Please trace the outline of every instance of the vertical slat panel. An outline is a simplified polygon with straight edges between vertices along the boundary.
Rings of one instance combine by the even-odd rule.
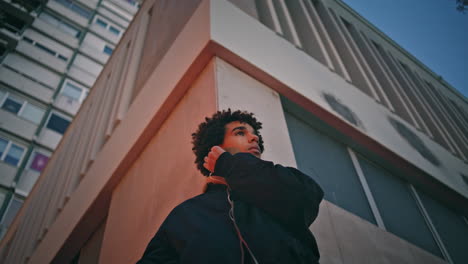
[[[452,102],[451,103],[459,114],[459,115],[464,121],[465,128],[468,129],[468,113],[463,110],[461,106],[459,106],[456,102],[451,99],[448,99]]]
[[[282,35],[283,35],[283,31],[280,24],[278,17],[273,4],[272,0],[256,0],[256,4],[260,20],[263,23],[268,27],[274,31]]]
[[[95,102],[92,109],[89,115],[91,117],[88,121],[91,125],[89,129],[86,133],[87,142],[85,145],[85,150],[83,156],[81,160],[80,171],[80,175],[84,175],[92,161],[90,160],[91,152],[92,145],[94,144],[94,140],[95,136],[94,129],[98,124],[98,118],[99,111],[102,107],[102,103]],[[106,75],[103,75],[103,82],[102,86],[99,86],[99,94],[94,97],[96,98],[103,98],[106,90],[109,83],[109,74],[111,73],[106,73]]]
[[[435,96],[430,89],[429,84],[424,81],[422,81],[423,88],[422,90],[425,95],[426,98],[431,101],[431,107],[436,115],[437,116],[437,120],[441,123],[441,127],[443,130],[453,154],[456,154],[458,150],[459,151],[460,151],[457,145],[452,136],[453,133],[449,131],[450,127],[451,126],[447,123],[446,116],[439,101],[435,98]]]
[[[16,241],[12,244],[12,248],[10,252],[11,259],[7,257],[7,263],[23,263],[28,256],[30,256],[38,241],[42,236],[45,216],[44,212],[46,211],[51,200],[50,193],[53,193],[61,183],[64,177],[55,177],[60,175],[60,170],[65,159],[63,156],[59,156],[54,163],[58,165],[51,164],[48,166],[52,166],[53,170],[48,173],[53,177],[49,177],[42,181],[36,196],[38,196],[37,202],[33,203],[34,207],[30,206],[30,212],[23,222],[24,224],[19,227],[20,233],[17,234]],[[66,140],[63,144],[68,147],[70,143],[70,140]]]
[[[410,82],[405,76],[403,68],[400,63],[393,55],[394,54],[388,53],[389,57],[393,64],[393,69],[395,70],[395,74],[400,82],[406,95],[409,99],[408,103],[412,110],[413,110],[413,114],[418,121],[421,126],[421,130],[431,137],[433,137],[431,132],[427,126],[425,119],[421,117],[421,113],[424,112],[420,105],[418,98],[414,96],[413,89]]]
[[[302,44],[302,48],[310,55],[334,71],[334,67],[330,59],[319,34],[302,0],[298,1],[287,1],[286,3],[300,40]]]
[[[370,84],[360,64],[357,59],[344,35],[342,30],[332,10],[327,9],[326,7],[321,7],[323,8],[318,9],[320,15],[332,39],[336,46],[339,54],[341,58],[345,64],[349,74],[351,78],[351,82],[359,89],[368,95],[373,97],[371,89],[369,87]]]
[[[427,108],[429,112],[432,116],[433,122],[436,127],[438,131],[438,135],[436,138],[438,142],[451,152],[454,153],[456,152],[452,145],[452,141],[449,140],[448,136],[449,134],[445,127],[440,120],[440,116],[435,112],[436,107],[435,103],[432,98],[428,93],[423,80],[418,75],[416,72],[409,72],[410,76],[414,79],[414,81],[418,87],[419,92],[421,97],[425,100],[427,104]]]
[[[397,84],[395,87],[397,88],[397,92],[399,93],[401,97],[404,101],[404,105],[405,105],[411,118],[411,122],[416,128],[421,129],[421,124],[420,124],[416,114],[415,115],[415,110],[408,96],[405,91],[403,85],[402,87],[401,79],[398,74],[398,71],[391,55],[389,52],[380,47],[378,49],[385,62],[386,65],[388,66],[389,72],[393,79],[395,84]]]
[[[5,258],[5,263],[18,263],[18,253],[20,252],[23,254],[30,254],[24,249],[27,243],[31,243],[32,238],[27,239],[32,231],[34,226],[35,220],[39,215],[36,210],[45,198],[42,196],[37,199],[31,201],[24,214],[28,216],[23,218],[17,229],[16,234],[10,246],[10,249],[8,253]],[[37,193],[44,193],[43,189],[46,188],[46,184],[41,184],[41,186],[37,187],[38,189]]]
[[[457,124],[462,132],[462,136],[463,134],[466,142],[466,138],[468,135],[468,127],[464,120],[460,115],[458,111],[456,110],[455,106],[456,104],[447,97],[444,97],[444,100],[449,108],[449,110],[455,118],[454,118]]]
[[[441,118],[439,118],[448,130],[449,132],[448,136],[453,142],[453,146],[456,150],[456,153],[460,154],[463,152],[462,151],[459,146],[459,142],[456,136],[456,132],[452,123],[450,117],[445,108],[438,97],[441,96],[436,93],[435,89],[432,85],[431,83],[427,82],[426,83],[427,90],[430,95],[431,96],[433,101],[436,102],[438,112],[440,113]]]
[[[95,130],[95,138],[93,143],[91,146],[90,160],[94,161],[105,141],[106,121],[109,117],[113,103],[115,103],[115,99],[118,92],[117,89],[117,85],[121,77],[120,75],[122,68],[121,63],[123,63],[123,59],[120,55],[114,65],[111,76],[104,95],[104,100],[101,101],[102,105],[102,108],[99,113],[99,117],[98,124]]]
[[[430,119],[428,115],[428,112],[424,104],[422,98],[418,97],[417,89],[412,81],[409,77],[404,66],[398,59],[394,58],[395,64],[398,70],[405,87],[408,95],[416,111],[417,116],[420,118],[420,121],[424,128],[427,134],[432,138],[434,137],[431,127],[428,123]]]
[[[376,52],[375,52],[365,34],[361,31],[355,30],[354,39],[355,37],[358,47],[362,49],[362,53],[368,63],[370,68],[373,72],[379,81],[380,85],[376,87],[378,92],[383,100],[383,104],[389,108],[393,112],[397,112],[393,105],[392,101],[387,93],[393,91],[394,89],[387,73],[384,69],[382,63],[377,56]]]
[[[66,153],[62,153],[65,157],[60,168],[59,175],[61,176],[59,188],[55,188],[49,195],[51,197],[46,210],[43,211],[44,217],[41,229],[43,230],[41,235],[41,239],[45,234],[54,221],[57,215],[62,204],[64,186],[66,186],[73,176],[70,170],[71,167],[76,158],[76,151],[70,151]],[[79,134],[75,133],[69,137],[70,141],[70,145],[66,148],[68,149],[76,150],[79,146]]]
[[[50,205],[46,213],[45,229],[48,229],[53,223],[58,214],[61,210],[65,202],[65,187],[68,186],[70,181],[74,178],[79,176],[76,170],[77,165],[80,160],[80,155],[83,151],[83,147],[81,135],[77,133],[69,137],[71,142],[69,149],[74,150],[66,153],[67,157],[61,170],[62,176],[66,178],[62,187],[55,191],[51,200]],[[82,110],[83,114],[77,117],[73,122],[75,122],[76,126],[82,128],[83,130],[87,128],[86,127],[83,121],[83,116],[87,116],[89,112],[89,107]]]
[[[380,96],[376,89],[382,90],[379,82],[370,68],[366,60],[358,47],[356,43],[356,38],[360,38],[354,26],[349,23],[345,21],[340,17],[335,16],[339,25],[341,26],[344,35],[348,42],[352,52],[355,54],[355,58],[357,59],[357,63],[362,67],[362,73],[366,82],[367,86],[371,93],[371,95],[376,101],[381,102]]]
[[[432,107],[429,102],[429,98],[423,95],[423,89],[421,85],[421,81],[415,77],[415,73],[406,65],[402,65],[404,70],[403,72],[407,75],[408,80],[412,83],[415,94],[423,107],[424,107],[424,112],[422,112],[422,117],[426,120],[427,124],[431,129],[433,133],[434,139],[437,142],[442,145],[449,150],[452,151],[454,150],[447,144],[448,142],[440,126],[440,122],[438,122],[437,118],[432,109]]]
[[[455,133],[455,140],[456,140],[461,151],[461,156],[463,159],[467,160],[468,154],[468,140],[467,138],[468,136],[463,129],[457,118],[458,118],[457,114],[453,112],[451,104],[448,102],[446,97],[436,89],[434,89],[434,91],[438,96],[438,98],[441,102],[447,112],[448,112],[451,124],[452,124],[453,130]]]
[[[319,34],[325,45],[324,45],[328,52],[330,58],[334,66],[333,68],[337,74],[338,74],[346,80],[350,82],[351,78],[335,46],[318,13],[311,1],[305,0],[303,2],[306,8],[309,12],[310,17],[317,28]],[[317,2],[317,4],[320,8],[321,3]]]
[[[117,114],[118,109],[121,102],[124,87],[123,85],[125,81],[125,75],[127,75],[129,65],[128,61],[130,58],[130,42],[128,42],[124,50],[124,55],[120,55],[125,58],[123,59],[124,66],[121,70],[119,74],[118,82],[116,84],[116,97],[114,101],[111,106],[111,110],[105,126],[104,139],[105,141],[109,138],[116,123],[115,121]]]
[[[131,99],[136,79],[137,73],[137,65],[139,65],[141,60],[144,42],[147,30],[148,31],[149,15],[147,12],[140,21],[136,35],[133,40],[129,54],[130,61],[128,63],[129,68],[124,80],[122,90],[123,88],[123,93],[119,105],[116,119],[116,123],[112,125],[113,127],[119,123],[124,117],[131,103]]]
[[[370,40],[373,44],[369,46],[376,50],[375,54],[380,63],[383,67],[383,72],[388,78],[389,84],[386,88],[391,88],[386,92],[390,94],[393,99],[393,104],[395,107],[395,112],[401,117],[408,122],[412,124],[416,127],[419,127],[415,119],[406,102],[407,98],[403,96],[406,94],[401,93],[402,89],[392,72],[388,63],[388,57],[386,52],[380,45]]]
[[[276,13],[283,32],[283,36],[292,43],[296,46],[302,48],[301,41],[300,41],[290,15],[289,10],[288,10],[286,5],[283,0],[277,0],[272,2],[276,10]]]

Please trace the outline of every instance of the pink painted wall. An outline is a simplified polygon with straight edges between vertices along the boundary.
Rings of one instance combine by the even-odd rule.
[[[216,111],[214,64],[212,60],[195,81],[167,119],[114,190],[110,206],[105,230],[100,258],[100,263],[134,263],[140,258],[147,244],[170,211],[177,205],[187,199],[201,193],[204,177],[196,170],[194,162],[195,157],[191,149],[191,135],[204,117]]]

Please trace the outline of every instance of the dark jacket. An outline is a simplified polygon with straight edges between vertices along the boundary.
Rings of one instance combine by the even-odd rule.
[[[279,165],[259,159],[249,153],[240,153],[232,155],[225,151],[219,158],[216,164],[214,175],[224,177],[229,185],[231,198],[234,202],[234,213],[236,222],[241,234],[259,263],[318,263],[319,254],[316,242],[309,228],[317,216],[319,205],[323,197],[323,191],[311,178],[296,169]],[[227,198],[227,186],[210,184],[206,192],[184,202],[173,209],[148,245],[139,264],[160,263],[216,263],[237,264],[241,263],[241,247],[235,227],[228,214],[231,207]],[[245,248],[245,263],[254,263]]]

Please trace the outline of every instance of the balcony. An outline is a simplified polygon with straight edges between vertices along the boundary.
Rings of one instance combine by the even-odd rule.
[[[17,51],[33,59],[44,64],[61,73],[64,73],[66,69],[67,63],[67,62],[49,54],[35,47],[30,44],[23,41],[20,41],[17,47],[16,48]]]
[[[50,102],[53,95],[53,90],[18,73],[10,69],[4,67],[0,67],[0,80],[8,85],[17,89],[38,99],[46,103]]]
[[[58,3],[53,1],[49,1],[47,5],[47,7],[48,7],[54,11],[66,17],[83,27],[87,27],[88,21],[89,20],[79,15],[62,5]]]
[[[38,126],[38,125],[24,119],[16,115],[2,109],[0,109],[0,128],[4,129],[29,140],[32,140],[35,132]]]
[[[68,34],[56,29],[55,27],[51,27],[50,24],[46,23],[39,18],[37,19],[36,19],[32,25],[37,29],[47,34],[55,39],[60,42],[72,48],[77,48],[79,43],[78,39]]]

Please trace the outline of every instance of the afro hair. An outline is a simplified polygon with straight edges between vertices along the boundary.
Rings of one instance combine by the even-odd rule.
[[[263,153],[264,149],[262,136],[260,135],[259,131],[262,127],[262,123],[255,118],[253,113],[239,110],[232,112],[230,108],[229,110],[218,111],[211,117],[206,117],[204,122],[199,125],[197,131],[192,134],[192,141],[193,147],[192,149],[196,157],[195,162],[197,168],[203,175],[208,176],[210,175],[210,171],[203,167],[204,161],[204,157],[208,155],[210,149],[214,146],[223,144],[225,131],[225,126],[229,123],[237,121],[248,124],[254,129],[254,133],[258,136],[259,140],[258,144],[261,152]]]

